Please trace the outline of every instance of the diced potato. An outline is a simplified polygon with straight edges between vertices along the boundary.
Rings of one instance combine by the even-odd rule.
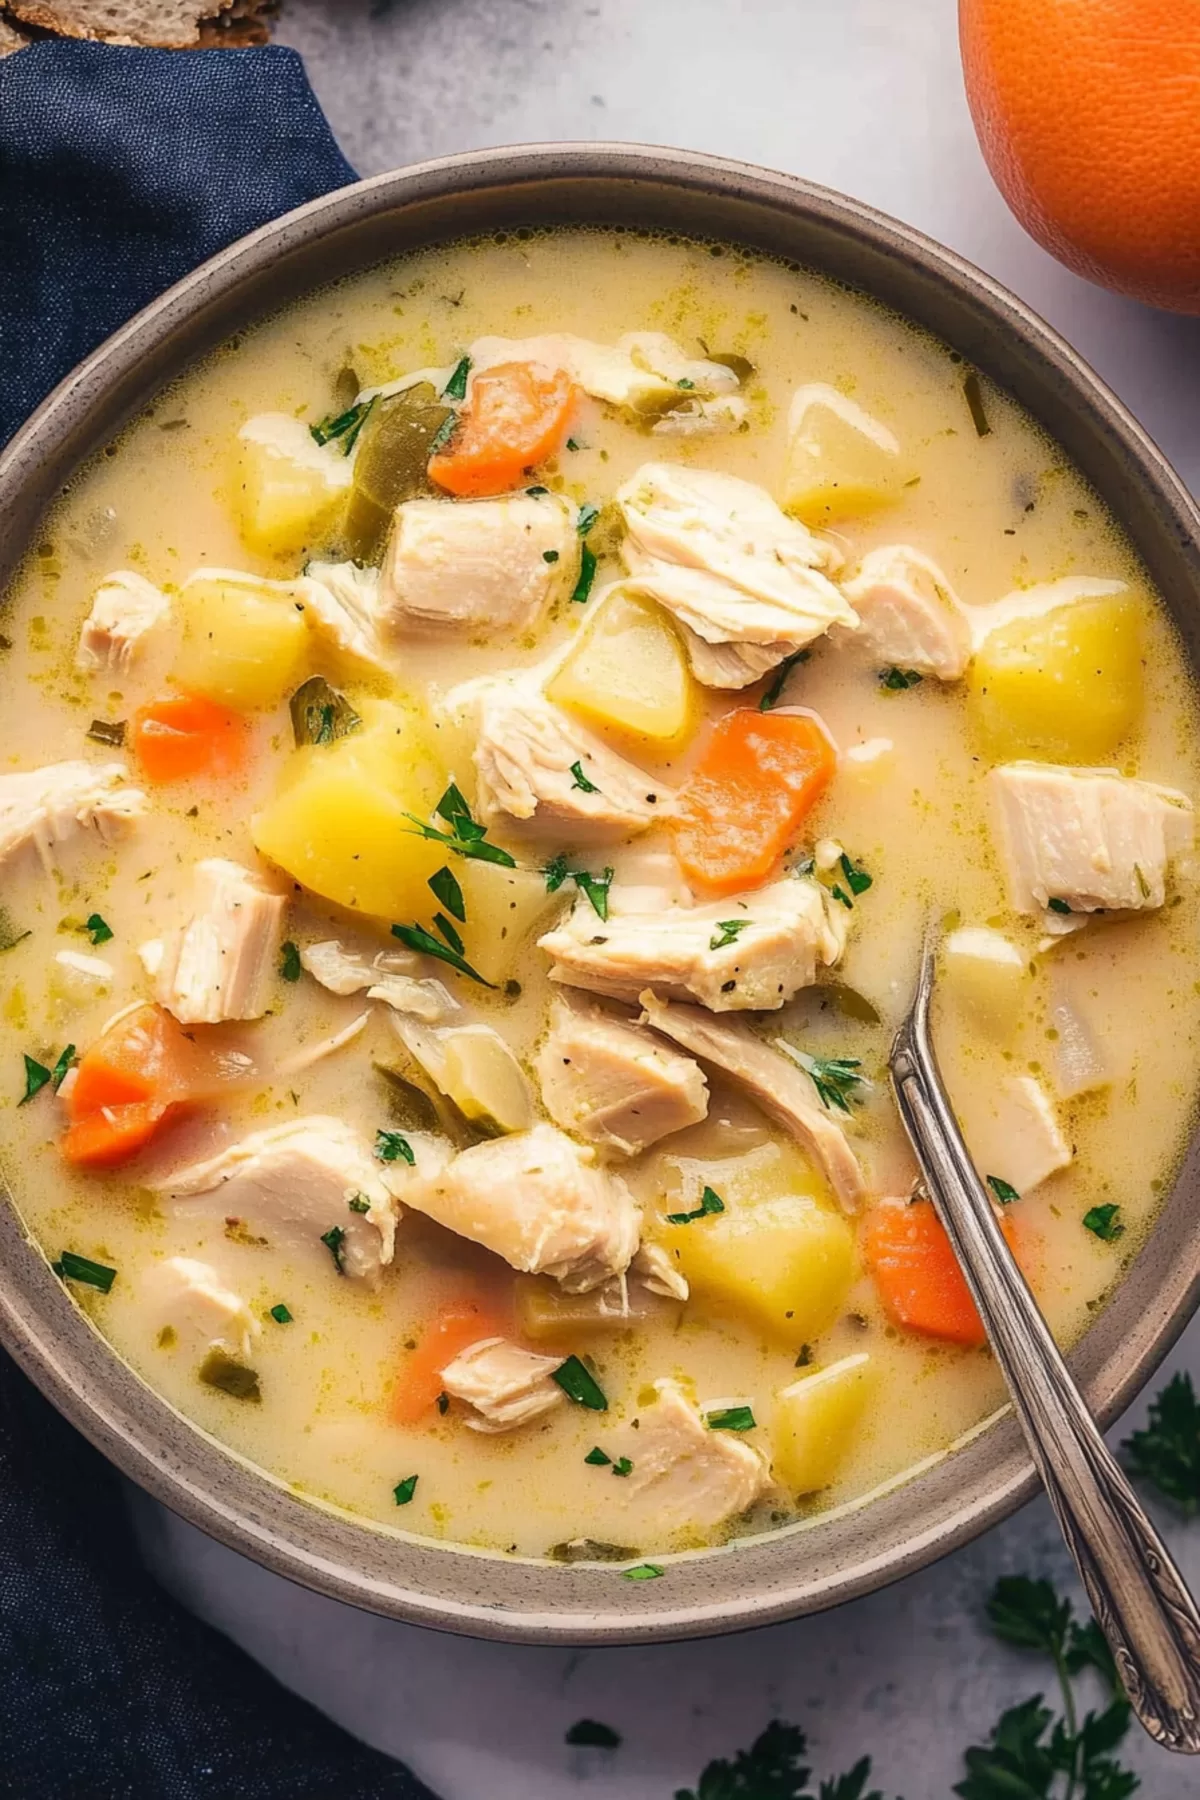
[[[465,1117],[499,1133],[527,1130],[534,1122],[533,1106],[528,1082],[512,1050],[497,1032],[483,1024],[461,1027],[449,1027],[437,1032],[444,1058],[444,1074],[439,1084]]]
[[[747,1317],[780,1341],[793,1345],[818,1337],[833,1321],[843,1305],[854,1274],[854,1238],[844,1218],[815,1193],[820,1184],[799,1157],[773,1142],[736,1157],[703,1164],[705,1181],[719,1196],[725,1208],[677,1225],[664,1222],[654,1235],[670,1253],[702,1308],[728,1308]],[[670,1201],[663,1211],[695,1211],[701,1202],[691,1179],[685,1181],[683,1202]],[[685,1159],[676,1159],[687,1174]]]
[[[180,592],[177,609],[182,625],[182,644],[174,675],[186,688],[238,711],[273,707],[298,683],[308,654],[309,636],[304,614],[290,597],[251,582],[202,577],[189,580]]]
[[[520,953],[539,921],[562,905],[562,895],[548,895],[544,878],[538,871],[511,869],[473,859],[453,858],[454,870],[462,887],[467,918],[459,927],[467,959],[487,980],[500,984],[511,978]]]
[[[944,944],[944,983],[973,1022],[996,1036],[1007,1035],[1019,1019],[1030,979],[1027,963],[1019,948],[997,931],[984,927],[965,927],[948,934]]]
[[[1138,723],[1143,707],[1141,608],[1129,595],[1083,598],[1030,619],[1017,618],[997,627],[985,638],[968,671],[969,700],[977,729],[988,750],[999,759],[1040,754],[1064,761],[1091,763],[1110,754]]]
[[[239,431],[237,506],[240,533],[247,546],[266,555],[291,556],[316,546],[333,528],[350,490],[353,476],[353,459],[345,457],[339,444],[317,445],[304,421],[279,412],[253,416]]]
[[[699,718],[695,687],[678,634],[662,611],[650,602],[617,592],[598,609],[547,688],[548,697],[588,721],[637,743],[663,749],[677,748],[695,729]]]
[[[783,508],[810,526],[823,527],[837,521],[868,515],[898,500],[911,470],[901,458],[899,446],[891,432],[855,403],[830,386],[812,384],[797,391],[792,406],[782,500]]]
[[[447,860],[445,848],[418,835],[406,814],[427,818],[444,788],[445,778],[430,749],[424,724],[416,712],[393,703],[366,699],[357,702],[365,728],[330,744],[298,748],[289,760],[275,798],[251,820],[255,848],[312,892],[338,904],[394,922],[427,921],[436,907],[426,883]]]
[[[773,1471],[783,1485],[797,1495],[815,1492],[830,1485],[861,1421],[876,1384],[876,1372],[867,1353],[858,1353],[844,1358],[789,1385],[777,1394],[773,1428]]]
[[[638,1284],[629,1284],[625,1298],[607,1286],[581,1294],[569,1294],[547,1277],[517,1277],[514,1293],[518,1334],[535,1342],[559,1344],[569,1348],[572,1338],[582,1333],[617,1331],[654,1319],[678,1316],[678,1302],[651,1293]]]

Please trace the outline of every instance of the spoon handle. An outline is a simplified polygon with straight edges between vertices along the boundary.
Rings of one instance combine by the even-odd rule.
[[[1200,1613],[1170,1556],[1104,1441],[1002,1236],[989,1197],[970,1158],[942,1082],[927,1024],[933,957],[927,954],[913,1009],[896,1037],[891,1056],[891,1083],[928,1190],[966,1278],[1011,1395],[1032,1454],[1135,1713],[1149,1735],[1169,1750],[1200,1755]]]

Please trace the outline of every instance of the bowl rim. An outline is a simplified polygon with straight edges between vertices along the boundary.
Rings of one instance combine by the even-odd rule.
[[[795,177],[719,156],[624,143],[551,143],[499,147],[421,162],[338,189],[265,225],[208,260],[129,320],[58,385],[0,454],[0,594],[40,515],[69,474],[161,388],[235,328],[243,307],[252,319],[283,309],[293,294],[262,302],[272,274],[294,269],[296,294],[315,287],[313,256],[355,242],[361,269],[425,241],[421,219],[449,220],[457,206],[467,221],[432,236],[473,235],[475,216],[509,222],[544,203],[560,206],[562,222],[592,223],[602,195],[606,218],[644,225],[655,208],[687,219],[708,216],[745,229],[681,230],[765,248],[764,232],[823,245],[824,261],[796,252],[796,262],[827,274],[837,246],[922,303],[917,311],[862,282],[864,291],[952,342],[990,375],[1010,357],[1006,386],[1040,419],[1019,386],[1032,383],[1047,409],[1063,409],[1048,430],[1100,489],[1148,562],[1200,669],[1200,617],[1183,577],[1200,565],[1200,511],[1148,436],[1069,344],[997,281],[918,231],[853,199]],[[859,1597],[921,1568],[1009,1515],[1039,1485],[1008,1407],[963,1445],[879,1496],[807,1524],[683,1556],[657,1557],[670,1579],[630,1584],[617,1563],[557,1565],[408,1536],[299,1495],[187,1421],[131,1370],[68,1296],[10,1202],[0,1205],[0,1341],[55,1406],[134,1481],[206,1533],[279,1573],[336,1599],[413,1623],[513,1642],[615,1644],[684,1638],[774,1623]],[[1200,1300],[1200,1216],[1191,1199],[1200,1191],[1200,1136],[1194,1134],[1171,1198],[1070,1360],[1102,1425],[1121,1411],[1167,1353]],[[957,321],[952,335],[930,323],[941,303]],[[414,215],[412,246],[396,241]]]

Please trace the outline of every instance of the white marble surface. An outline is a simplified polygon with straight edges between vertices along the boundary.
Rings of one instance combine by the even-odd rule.
[[[362,0],[289,0],[279,37],[300,49],[344,148],[363,174],[452,150],[543,138],[629,139],[707,149],[793,171],[852,193],[919,226],[999,276],[1050,319],[1101,371],[1194,485],[1200,482],[1200,322],[1153,313],[1087,285],[1060,268],[1019,231],[991,185],[970,129],[958,70],[954,0],[397,0],[388,8]],[[213,1544],[139,1497],[135,1510],[150,1560],[175,1590],[296,1689],[364,1738],[405,1759],[447,1800],[570,1800],[585,1782],[597,1800],[666,1800],[711,1757],[747,1742],[773,1714],[805,1724],[819,1771],[840,1770],[870,1751],[880,1787],[913,1800],[941,1800],[961,1773],[961,1747],[986,1732],[1000,1710],[1044,1685],[1044,1669],[994,1644],[980,1627],[980,1607],[995,1574],[1020,1568],[1064,1578],[1067,1566],[1043,1501],[973,1546],[897,1587],[823,1617],[726,1640],[632,1650],[572,1653],[472,1643],[373,1619],[294,1588]],[[1128,1755],[1143,1774],[1143,1800],[1174,1800],[1200,1790],[1196,1772],[1131,1737]],[[562,1734],[580,1715],[606,1720],[624,1735],[616,1754],[567,1749]],[[1200,1584],[1200,1527],[1166,1527],[1192,1585]],[[1200,1370],[1200,1325],[1195,1323],[1168,1365]]]

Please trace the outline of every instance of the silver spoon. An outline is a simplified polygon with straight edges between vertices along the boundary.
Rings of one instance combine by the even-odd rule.
[[[912,1005],[894,1040],[889,1061],[893,1090],[930,1196],[963,1270],[1057,1518],[1136,1715],[1148,1734],[1167,1749],[1200,1755],[1200,1612],[1168,1553],[1106,1445],[1000,1232],[986,1189],[971,1161],[941,1079],[929,1029],[929,1007],[935,973],[936,943],[928,937]]]

